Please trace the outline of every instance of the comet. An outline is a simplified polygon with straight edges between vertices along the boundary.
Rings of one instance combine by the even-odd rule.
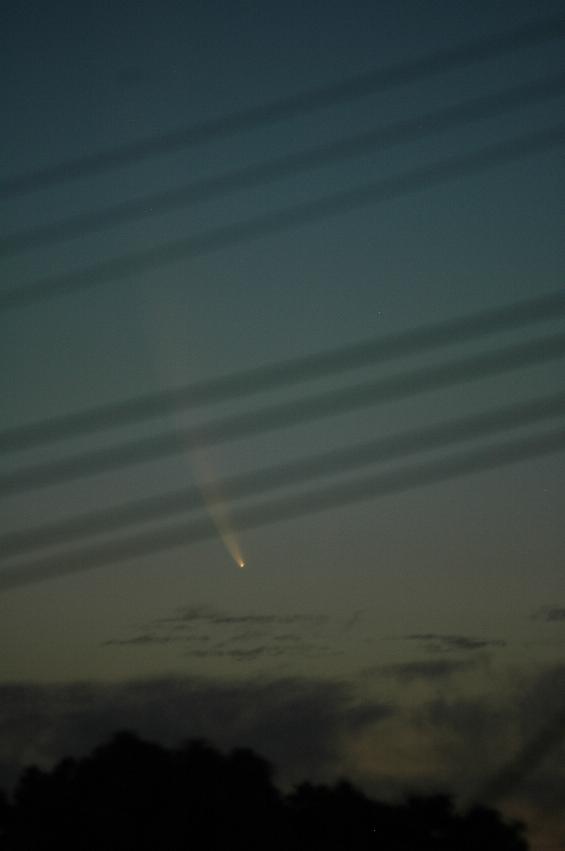
[[[231,517],[225,494],[221,492],[209,451],[201,448],[186,452],[185,457],[192,469],[206,509],[225,548],[239,569],[244,569],[246,564]],[[158,309],[147,316],[151,323],[149,334],[155,337],[155,355],[160,367],[173,381],[166,382],[181,385],[186,381],[186,375],[179,373],[179,365],[182,361],[177,350],[173,348],[173,340],[184,338],[185,331],[179,327],[176,333],[173,332],[179,321],[178,316],[170,310],[168,303],[160,303]]]
[[[246,564],[241,550],[236,532],[231,519],[225,495],[221,492],[208,455],[201,451],[192,452],[191,457],[193,468],[197,473],[198,481],[198,486],[202,494],[208,513],[213,521],[219,536],[226,549],[239,569],[244,569]]]

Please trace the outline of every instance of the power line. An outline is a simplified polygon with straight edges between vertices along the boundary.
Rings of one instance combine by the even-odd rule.
[[[492,308],[421,326],[408,330],[313,354],[291,358],[263,366],[232,372],[222,376],[173,388],[140,395],[120,402],[103,404],[80,411],[22,424],[0,432],[0,453],[31,449],[121,426],[141,423],[160,416],[198,408],[202,405],[237,399],[287,387],[402,357],[410,356],[525,327],[555,318],[565,311],[565,290],[556,290],[544,295],[519,301],[502,307]]]
[[[485,39],[472,41],[454,48],[445,48],[425,56],[352,76],[344,80],[234,112],[196,124],[189,125],[169,132],[140,139],[90,154],[70,158],[62,162],[33,170],[0,181],[0,200],[15,197],[128,165],[132,165],[157,156],[162,156],[192,146],[206,143],[283,120],[287,120],[383,92],[525,48],[543,44],[560,37],[565,33],[565,18],[556,17],[538,21],[533,21],[522,27],[496,34]]]
[[[339,485],[288,496],[235,510],[232,517],[235,527],[242,531],[341,507],[450,480],[469,474],[498,468],[518,462],[556,453],[565,450],[565,427],[552,431],[494,445],[476,450],[456,454],[440,461],[428,462],[347,482]],[[0,592],[129,560],[176,549],[212,538],[218,533],[211,519],[202,519],[191,523],[183,522],[161,529],[91,546],[84,549],[43,558],[0,571]]]
[[[423,428],[411,429],[356,445],[317,454],[226,478],[217,482],[215,488],[222,500],[232,506],[233,502],[271,492],[279,488],[305,484],[318,477],[342,474],[368,465],[399,460],[414,454],[447,447],[465,441],[494,436],[498,433],[534,424],[565,414],[565,395],[557,394],[533,399],[468,417],[453,419]],[[185,514],[203,508],[201,488],[192,486],[69,517],[59,522],[34,526],[0,536],[0,550],[4,558],[19,556],[50,546],[73,543],[89,536],[112,533],[137,524],[167,519],[179,513]]]
[[[221,175],[190,182],[181,187],[157,192],[92,211],[82,212],[63,220],[18,231],[0,240],[0,257],[12,256],[39,247],[48,246],[128,223],[224,196],[233,192],[251,188],[305,171],[325,167],[402,143],[421,139],[483,119],[556,97],[565,97],[565,74],[557,74],[494,94],[468,100],[458,104],[427,112],[412,118],[328,144],[314,146],[302,151],[230,171]]]
[[[267,214],[222,226],[200,234],[164,242],[150,248],[136,251],[112,259],[99,262],[81,270],[48,276],[0,293],[0,312],[25,308],[44,301],[89,290],[136,275],[193,259],[284,231],[385,202],[493,168],[535,154],[556,148],[565,142],[565,124],[559,124],[542,131],[524,135],[481,148],[469,154],[454,156],[435,163],[417,167],[401,174],[367,183],[352,189],[344,190]]]
[[[186,450],[215,445],[378,404],[408,397],[546,362],[565,355],[565,334],[561,333],[538,338],[527,342],[449,362],[417,369],[359,384],[337,391],[263,407],[258,410],[210,421],[202,425],[168,431],[105,448],[92,450],[55,461],[28,466],[0,476],[0,496],[4,498],[29,491],[172,456]]]

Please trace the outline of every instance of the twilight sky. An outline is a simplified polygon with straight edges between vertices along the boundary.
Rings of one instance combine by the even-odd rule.
[[[2,457],[0,492],[3,534],[195,485],[218,526],[210,540],[0,592],[0,783],[9,781],[19,766],[87,748],[120,725],[169,741],[205,734],[220,745],[252,744],[278,764],[283,782],[346,773],[377,795],[441,784],[464,798],[476,794],[565,708],[564,454],[558,453],[244,531],[216,500],[221,479],[502,407],[563,392],[563,364],[558,356],[532,366],[194,450],[184,446],[167,458],[15,493],[4,487],[13,471],[158,433],[175,431],[283,402],[299,408],[303,400],[359,383],[561,333],[563,307],[543,323],[261,394]],[[10,197],[0,192],[2,293],[181,239],[210,232],[413,171],[561,125],[561,142],[480,171],[284,228],[157,267],[140,267],[96,287],[0,312],[0,430],[236,371],[331,349],[556,291],[563,287],[565,163],[563,141],[563,37],[556,37],[459,68],[114,169]],[[333,2],[99,2],[8,2],[0,15],[0,84],[5,121],[0,136],[0,182],[31,171],[192,125],[522,27],[562,13],[560,2]],[[501,106],[487,117],[396,144],[168,211],[141,199],[145,217],[15,252],[15,234],[383,128],[428,113],[538,82],[544,94],[513,109]],[[555,814],[565,782],[562,743],[556,733],[552,750],[497,799],[507,812],[532,822],[532,848],[565,847],[565,815]],[[371,465],[311,484],[328,486],[378,472]],[[555,418],[513,432],[512,439],[563,425]],[[2,569],[25,569],[25,561],[60,549],[3,560]],[[454,448],[380,466],[440,459]]]

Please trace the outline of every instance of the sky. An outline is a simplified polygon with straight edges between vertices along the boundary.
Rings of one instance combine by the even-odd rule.
[[[446,2],[174,2],[9,2],[3,5],[0,24],[1,95],[5,120],[1,140],[0,431],[256,367],[325,352],[555,292],[563,288],[565,160],[563,154],[563,39],[559,36],[437,73],[254,126],[74,179],[68,165],[53,184],[17,194],[4,191],[12,178],[144,139],[161,139],[176,131],[468,44],[562,14],[560,2],[450,0]],[[426,483],[425,474],[397,492],[331,506],[251,528],[243,508],[221,504],[222,480],[317,455],[531,401],[562,392],[563,361],[556,355],[530,365],[366,406],[268,429],[190,447],[181,435],[190,427],[209,437],[215,424],[278,404],[297,411],[317,397],[562,332],[562,306],[542,322],[378,364],[338,369],[325,376],[54,443],[2,455],[0,490],[3,535],[21,531],[33,542],[35,527],[183,488],[195,488],[208,537],[189,546],[146,552],[87,571],[86,541],[3,559],[0,571],[0,783],[10,784],[21,766],[83,751],[120,726],[172,743],[202,735],[222,746],[251,745],[276,763],[281,783],[346,775],[375,795],[447,788],[462,801],[488,796],[508,814],[529,821],[533,849],[565,847],[565,818],[557,806],[565,781],[558,719],[565,708],[564,454],[559,452],[500,466],[467,475]],[[408,121],[417,121],[410,138],[192,203],[161,211],[155,195]],[[9,489],[18,471],[164,432],[179,446],[167,457],[45,485]],[[277,213],[374,184],[381,187],[367,203],[342,203],[305,223],[298,215],[262,234],[254,224],[244,236],[153,265],[148,251],[165,243],[231,232],[240,222],[264,222]],[[42,285],[129,255],[141,258],[119,275],[99,275],[95,286],[5,309],[5,293]],[[511,109],[500,105],[483,118],[425,132],[427,114],[518,88],[524,93],[537,80],[545,93]],[[468,173],[446,174],[443,165],[560,125],[561,140]],[[281,491],[290,500],[309,487],[329,488],[414,463],[433,463],[457,449],[441,446],[418,457],[393,458]],[[95,211],[108,226],[86,233],[17,246],[16,235]],[[55,577],[7,589],[1,578],[38,557],[50,559]],[[109,222],[105,208],[135,200],[146,215],[120,224]],[[556,417],[497,436],[501,443],[562,425]],[[434,166],[442,179],[416,188],[413,174]],[[247,501],[262,511],[278,491]],[[184,524],[182,513],[163,523]]]

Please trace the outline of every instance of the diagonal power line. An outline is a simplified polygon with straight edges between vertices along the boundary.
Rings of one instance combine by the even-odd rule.
[[[361,383],[345,389],[267,406],[251,412],[213,420],[201,425],[165,431],[153,436],[132,440],[106,448],[91,450],[55,461],[27,466],[0,476],[0,497],[6,497],[148,462],[173,456],[185,450],[220,444],[326,417],[361,409],[381,403],[389,402],[547,362],[565,356],[565,333],[558,333],[500,349]]]
[[[191,383],[180,387],[143,394],[120,402],[103,404],[80,411],[22,424],[0,432],[0,454],[35,448],[117,427],[141,423],[161,416],[198,408],[204,405],[238,399],[291,386],[375,364],[383,364],[397,358],[412,356],[496,334],[522,328],[565,315],[565,290],[556,290],[534,298],[524,299],[502,307],[492,308],[416,327],[410,330],[366,340],[350,345],[234,372],[216,378]]]
[[[561,73],[496,93],[428,112],[370,131],[327,144],[313,146],[305,150],[234,170],[212,177],[190,182],[180,187],[152,193],[139,198],[80,213],[59,221],[24,229],[0,239],[0,258],[19,254],[38,247],[47,246],[150,217],[225,196],[236,191],[249,189],[305,171],[329,166],[406,142],[418,140],[477,121],[557,97],[565,97],[565,74]]]
[[[538,21],[531,21],[525,26],[496,34],[455,47],[445,48],[422,57],[352,76],[344,80],[234,112],[196,124],[190,124],[172,131],[143,138],[90,154],[82,155],[51,165],[0,180],[0,201],[72,181],[175,152],[194,145],[204,144],[279,121],[287,120],[413,83],[525,48],[543,44],[565,35],[565,20],[562,16]]]
[[[452,156],[441,161],[417,167],[402,173],[287,207],[270,213],[219,227],[200,234],[164,242],[152,247],[102,261],[80,270],[46,276],[14,288],[0,292],[0,313],[28,307],[45,301],[86,291],[223,250],[268,236],[399,198],[478,173],[536,154],[548,151],[565,144],[565,124],[558,124],[544,130],[519,136],[478,149],[469,154]]]
[[[453,455],[438,461],[428,462],[353,480],[336,486],[308,491],[237,509],[232,514],[233,524],[241,531],[338,508],[451,480],[466,475],[498,468],[519,462],[565,451],[565,426],[548,432]],[[217,534],[213,521],[209,517],[188,523],[184,521],[161,529],[94,545],[88,548],[38,559],[16,567],[9,567],[0,571],[0,593],[53,578],[76,574],[134,559],[181,548],[212,538]]]
[[[228,502],[232,506],[235,501],[265,494],[284,487],[302,485],[318,477],[341,474],[374,464],[402,460],[414,454],[444,448],[465,441],[494,436],[499,433],[540,423],[545,420],[565,415],[565,394],[557,394],[533,399],[468,417],[451,419],[425,428],[421,427],[382,437],[360,444],[317,454],[226,478],[216,483],[217,493],[221,495],[221,502]],[[119,532],[132,525],[169,519],[180,513],[184,514],[203,508],[201,488],[192,486],[69,517],[62,521],[40,525],[0,535],[0,551],[4,558],[24,555],[45,547],[70,544],[89,536]]]

